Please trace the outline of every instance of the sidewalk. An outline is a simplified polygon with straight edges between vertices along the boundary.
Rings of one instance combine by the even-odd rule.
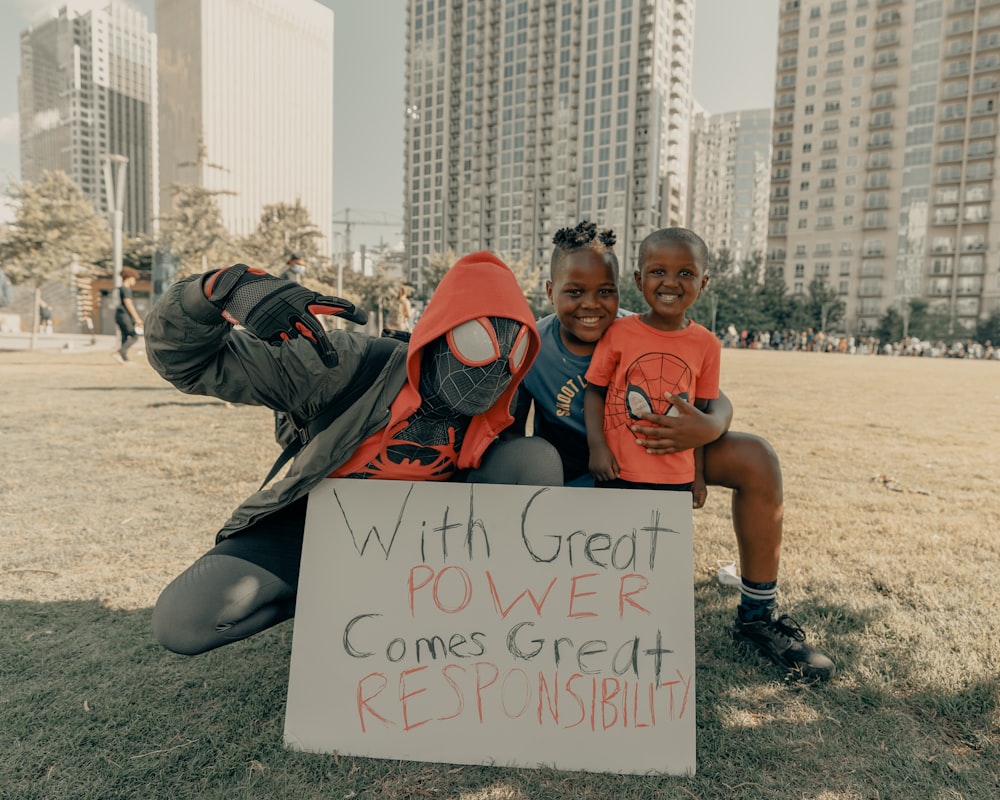
[[[35,352],[62,351],[60,352],[109,352],[118,344],[118,335],[100,335],[65,333],[56,332],[51,334],[35,334]],[[0,352],[21,351],[29,350],[31,343],[31,334],[27,332],[0,333]]]

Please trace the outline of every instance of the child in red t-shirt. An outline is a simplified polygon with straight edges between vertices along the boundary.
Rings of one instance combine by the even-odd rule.
[[[708,248],[699,236],[684,228],[665,228],[648,235],[640,246],[635,281],[650,308],[646,312],[616,320],[598,343],[586,375],[584,410],[590,456],[590,467],[599,487],[672,489],[692,492],[694,508],[702,507],[708,495],[702,467],[702,448],[683,451],[670,456],[654,455],[638,444],[632,426],[643,412],[670,414],[673,396],[680,397],[702,410],[718,396],[721,349],[718,339],[704,327],[687,318],[686,313],[708,283]]]

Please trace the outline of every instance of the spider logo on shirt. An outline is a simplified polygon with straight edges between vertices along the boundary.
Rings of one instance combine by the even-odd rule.
[[[684,361],[676,356],[664,353],[648,353],[634,360],[625,371],[625,389],[615,388],[606,413],[606,427],[626,425],[641,418],[640,414],[649,412],[657,414],[677,416],[679,412],[665,397],[665,392],[688,401],[693,379],[692,371]]]

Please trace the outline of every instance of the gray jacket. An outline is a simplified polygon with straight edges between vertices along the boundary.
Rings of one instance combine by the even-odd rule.
[[[299,338],[274,347],[222,320],[219,309],[207,300],[202,289],[202,274],[174,283],[145,319],[146,350],[150,363],[161,376],[185,393],[211,396],[234,403],[265,406],[304,421],[316,416],[348,388],[359,368],[373,337],[353,331],[331,331],[329,335],[340,361],[336,367],[326,367],[309,341]],[[351,456],[361,442],[388,423],[391,404],[406,381],[406,347],[394,351],[374,381],[359,399],[299,451],[285,476],[250,496],[235,510],[216,538],[220,541],[303,496]]]

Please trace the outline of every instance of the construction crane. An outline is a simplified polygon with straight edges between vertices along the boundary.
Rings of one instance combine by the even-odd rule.
[[[398,228],[402,228],[402,223],[387,220],[383,214],[383,219],[379,220],[351,218],[352,209],[346,207],[342,213],[342,217],[334,218],[332,221],[334,225],[344,225],[344,244],[345,264],[350,267],[353,254],[351,248],[351,233],[352,227],[356,225],[365,226],[385,226]]]

